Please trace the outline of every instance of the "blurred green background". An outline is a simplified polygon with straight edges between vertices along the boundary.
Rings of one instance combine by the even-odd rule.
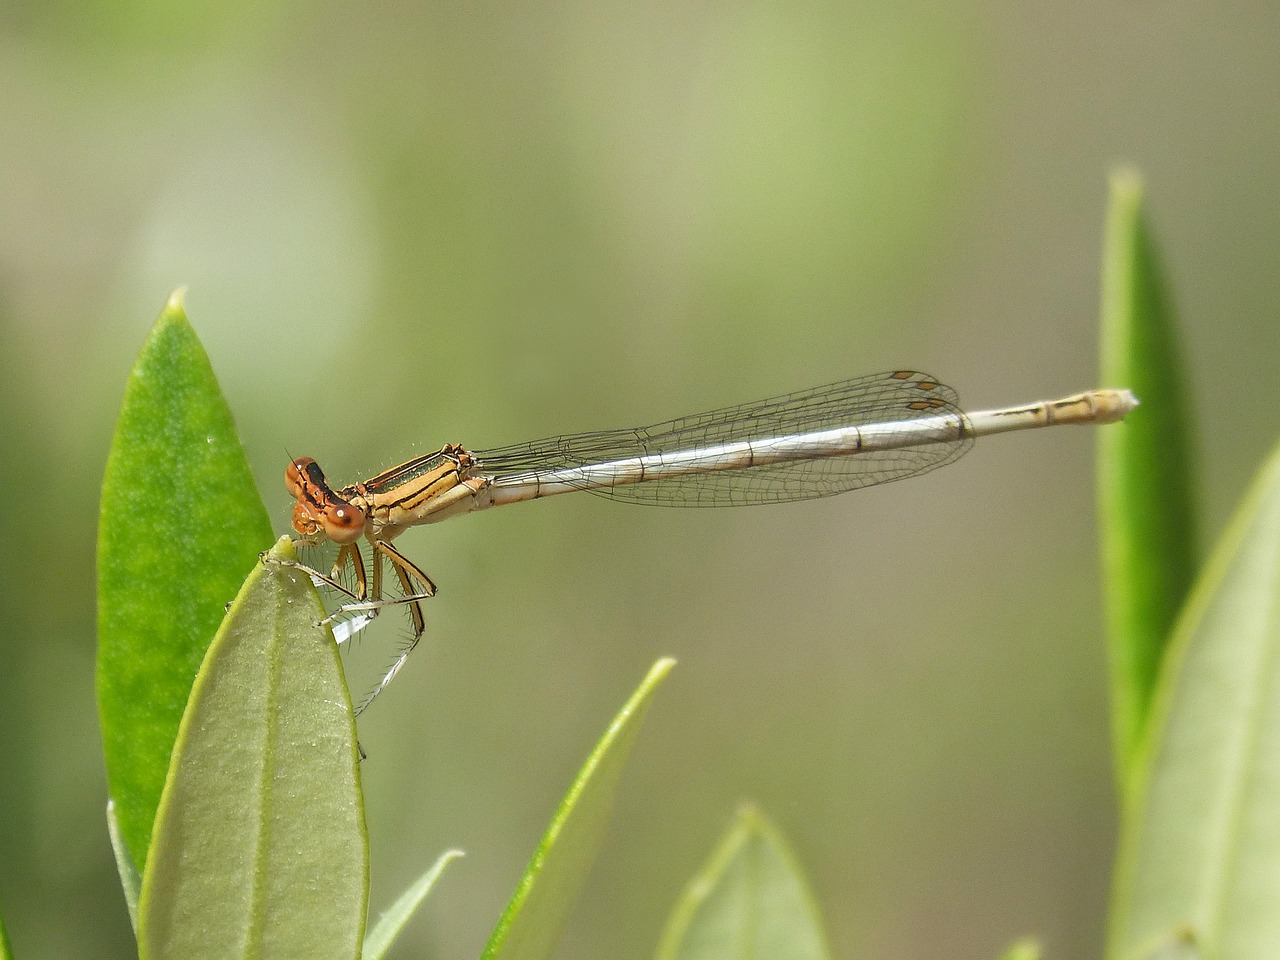
[[[335,480],[351,481],[448,441],[482,448],[559,432],[633,425],[897,366],[925,368],[957,387],[971,408],[1027,401],[1095,386],[1097,276],[1107,171],[1122,160],[1141,167],[1183,320],[1204,451],[1205,535],[1213,536],[1279,430],[1280,168],[1280,10],[1266,2],[887,3],[396,4],[6,0],[0,4],[0,366],[5,494],[0,562],[8,599],[0,633],[0,905],[19,958],[130,957],[134,948],[108,847],[93,689],[95,525],[99,484],[125,373],[168,292],[182,284],[280,533],[290,514],[280,477],[289,455],[315,455]],[[1089,431],[1063,430],[984,441],[960,464],[922,479],[833,500],[743,511],[662,511],[573,496],[411,531],[400,543],[442,587],[429,609],[430,640],[362,725],[376,911],[447,846],[467,849],[395,956],[475,957],[557,800],[604,724],[659,654],[681,660],[651,713],[626,780],[614,830],[558,954],[566,960],[649,957],[671,904],[741,798],[755,798],[793,840],[810,872],[839,957],[991,957],[1015,934],[1042,933],[1056,958],[1099,954],[1114,833]]]

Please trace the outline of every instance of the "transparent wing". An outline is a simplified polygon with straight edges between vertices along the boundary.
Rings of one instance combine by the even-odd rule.
[[[480,473],[502,480],[530,479],[549,472],[641,456],[659,456],[729,444],[869,424],[890,424],[944,415],[963,417],[955,391],[922,372],[897,371],[859,378],[659,423],[648,427],[560,436],[475,453]],[[676,506],[723,506],[791,501],[823,497],[921,474],[958,459],[973,442],[966,436],[957,439],[835,457],[823,457],[589,489],[592,493],[621,501]]]

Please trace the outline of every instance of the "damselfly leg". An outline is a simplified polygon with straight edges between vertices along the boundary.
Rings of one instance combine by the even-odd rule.
[[[371,571],[366,570],[363,556],[356,543],[342,544],[331,570],[326,574],[305,562],[284,560],[263,555],[263,561],[292,567],[306,573],[317,587],[327,587],[346,599],[318,622],[332,628],[337,643],[342,647],[371,624],[384,608],[402,606],[407,610],[410,626],[408,639],[403,641],[391,663],[382,670],[377,680],[356,706],[355,712],[358,717],[394,678],[426,632],[421,602],[435,596],[437,589],[433,581],[415,564],[388,543],[375,541],[371,553]],[[384,592],[383,557],[394,572],[396,588],[391,592]],[[310,538],[300,538],[294,543],[305,551],[323,545]]]

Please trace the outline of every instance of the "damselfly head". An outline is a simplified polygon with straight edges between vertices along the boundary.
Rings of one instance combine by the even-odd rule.
[[[315,538],[321,531],[321,525],[315,517],[309,505],[303,502],[297,502],[294,507],[292,521],[293,528],[304,537]]]
[[[307,457],[299,457],[290,462],[285,471],[285,482],[288,493],[300,500],[312,498],[311,488],[327,489],[327,483],[322,472],[314,459]]]
[[[302,535],[312,537],[321,534],[337,544],[353,543],[363,533],[367,517],[363,509],[337,495],[328,484],[320,467],[312,458],[303,457],[293,460],[285,470],[286,489],[297,499],[293,514],[293,527]]]

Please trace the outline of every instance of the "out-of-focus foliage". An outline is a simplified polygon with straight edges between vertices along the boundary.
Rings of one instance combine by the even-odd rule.
[[[365,960],[382,960],[397,938],[433,889],[448,865],[464,854],[460,851],[452,850],[446,852],[429,868],[384,911],[379,916],[366,935],[361,956]]]
[[[546,960],[551,957],[594,862],[614,811],[617,790],[629,755],[656,691],[676,663],[666,658],[657,662],[612,722],[587,759],[555,813],[496,926],[482,956],[483,960]]]
[[[799,864],[778,831],[753,806],[742,807],[707,863],[694,875],[676,905],[656,953],[657,960],[753,960],[759,956],[781,960],[825,960],[831,956],[817,905]]]
[[[446,442],[490,446],[568,431],[632,425],[901,365],[935,371],[975,406],[1015,403],[1094,386],[1098,255],[1107,170],[1120,159],[1141,167],[1178,297],[1205,452],[1203,532],[1212,539],[1276,436],[1276,180],[1280,173],[1276,12],[1270,4],[1144,6],[998,3],[734,4],[463,6],[19,1],[0,9],[0,417],[7,508],[0,511],[0,575],[10,587],[0,633],[0,906],[22,960],[136,955],[101,815],[106,792],[94,704],[94,544],[99,486],[126,375],[162,297],[183,283],[276,530],[288,528],[281,473],[290,455],[313,455],[344,483]],[[1089,433],[1047,432],[980,443],[962,463],[921,479],[829,501],[748,511],[648,511],[577,497],[447,522],[400,541],[440,585],[423,648],[361,724],[375,904],[390,903],[443,848],[469,851],[404,934],[407,953],[476,957],[558,798],[620,696],[658,656],[678,656],[682,673],[636,747],[615,823],[558,955],[641,960],[731,806],[750,795],[775,817],[811,872],[837,956],[995,956],[1013,931],[1034,930],[1062,957],[1097,952],[1114,831]],[[381,663],[398,624],[356,652]]]
[[[1280,838],[1274,828],[1274,812],[1280,803],[1280,714],[1280,621],[1276,599],[1280,594],[1280,449],[1265,464],[1198,581],[1176,628],[1157,689],[1149,734],[1138,757],[1131,803],[1124,820],[1115,885],[1109,958],[1127,960],[1161,935],[1185,927],[1194,933],[1193,942],[1210,956],[1264,960],[1280,940],[1280,920],[1275,909],[1275,892],[1280,886]]]
[[[1024,939],[1015,943],[1002,955],[1001,960],[1040,960],[1043,956],[1043,950],[1039,942],[1033,939]]]
[[[1174,311],[1154,242],[1144,216],[1142,181],[1135,172],[1123,171],[1113,175],[1103,258],[1101,336],[1101,381],[1119,383],[1134,391],[1143,404],[1116,429],[1098,432],[1099,506],[1111,664],[1113,739],[1118,784],[1123,795],[1128,790],[1164,651],[1197,569],[1196,512],[1193,472],[1196,445]]]

